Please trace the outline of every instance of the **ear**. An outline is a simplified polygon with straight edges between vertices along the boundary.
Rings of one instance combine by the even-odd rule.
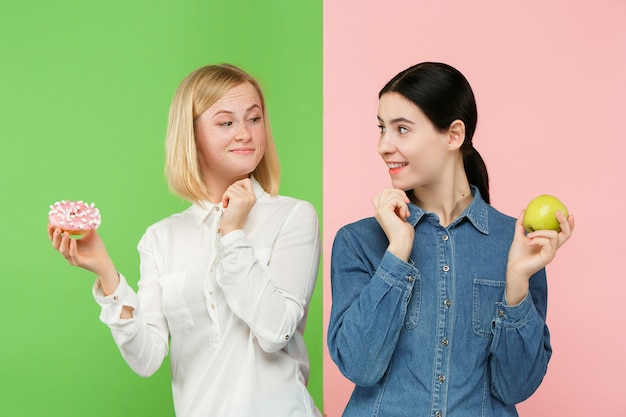
[[[455,150],[460,148],[464,144],[466,130],[465,129],[465,125],[463,121],[457,119],[452,122],[449,127],[447,132],[448,138],[448,144],[451,150]]]

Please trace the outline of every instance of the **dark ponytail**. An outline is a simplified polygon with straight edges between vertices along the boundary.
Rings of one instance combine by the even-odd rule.
[[[446,64],[430,62],[425,62],[413,66],[399,73],[383,87],[379,94],[379,98],[386,92],[397,92],[418,106],[430,120],[436,128],[442,131],[446,131],[454,120],[460,120],[464,122],[466,131],[464,143],[461,148],[465,170],[469,183],[476,186],[485,202],[490,203],[488,177],[486,165],[478,152],[474,147],[472,141],[477,122],[477,113],[476,104],[473,92],[466,78],[456,69]]]
[[[468,151],[463,150],[463,159],[465,172],[468,179],[469,183],[474,185],[478,188],[483,199],[486,203],[490,203],[489,184],[488,174],[486,164],[476,149],[472,145]]]

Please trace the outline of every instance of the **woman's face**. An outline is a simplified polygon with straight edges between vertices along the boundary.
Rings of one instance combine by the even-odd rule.
[[[388,167],[393,187],[405,190],[409,190],[425,186],[432,186],[442,181],[445,168],[449,165],[451,160],[448,145],[448,136],[446,132],[440,132],[417,106],[400,94],[395,92],[389,92],[382,95],[379,101],[378,115],[379,125],[381,131],[378,146],[378,151]]]
[[[249,83],[245,82],[232,88],[223,96],[199,116],[195,123],[196,143],[200,168],[204,178],[210,178],[230,183],[248,176],[256,168],[264,153],[266,144],[266,134],[261,101],[254,87]]]

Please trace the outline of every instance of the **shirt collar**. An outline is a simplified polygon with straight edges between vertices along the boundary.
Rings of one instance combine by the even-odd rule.
[[[191,208],[192,215],[197,225],[199,225],[205,221],[212,213],[221,212],[223,211],[223,207],[221,202],[216,204],[212,203],[207,200],[203,200],[200,204],[194,203]],[[255,178],[252,176],[250,177],[254,192],[258,200],[266,193],[265,191]]]
[[[479,190],[476,186],[470,185],[473,198],[470,204],[465,209],[461,215],[451,223],[449,227],[453,227],[459,223],[465,218],[469,220],[477,230],[484,234],[489,234],[488,227],[488,204],[483,200]],[[411,214],[407,221],[414,227],[426,213],[425,211],[413,203],[409,203],[409,209]]]

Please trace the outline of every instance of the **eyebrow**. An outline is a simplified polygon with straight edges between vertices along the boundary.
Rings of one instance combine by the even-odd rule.
[[[223,113],[230,114],[234,114],[234,112],[227,110],[219,110],[212,116],[214,117],[218,115]],[[261,110],[261,108],[258,104],[254,104],[244,111],[247,113],[256,108],[256,109]]]
[[[412,121],[403,117],[398,117],[400,118],[395,118],[390,121],[390,124],[405,123],[414,125],[415,123]],[[378,119],[381,123],[384,122],[382,118],[379,116],[377,116]]]

